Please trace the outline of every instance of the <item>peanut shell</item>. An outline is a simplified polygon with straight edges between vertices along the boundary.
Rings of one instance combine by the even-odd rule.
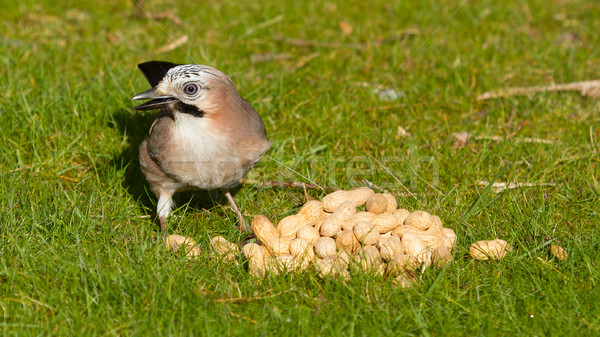
[[[380,214],[385,212],[388,207],[388,202],[386,197],[381,194],[374,194],[367,200],[366,205],[366,210],[369,212],[376,214]]]
[[[406,267],[409,263],[410,257],[406,254],[396,254],[388,261],[386,273],[388,276],[392,276],[392,277],[396,276],[401,273],[405,272]]]
[[[359,223],[353,227],[353,232],[356,238],[364,245],[374,245],[377,243],[381,236],[373,224],[363,223]]]
[[[302,227],[301,227],[296,234],[297,239],[298,238],[303,239],[308,241],[313,245],[320,239],[320,235],[318,230],[316,228],[306,225]]]
[[[426,230],[430,227],[433,220],[431,214],[425,211],[416,211],[409,214],[404,221],[404,226],[411,226],[416,228],[420,230]]]
[[[387,207],[386,208],[385,213],[393,213],[396,211],[398,204],[397,206],[397,201],[395,197],[392,194],[388,193],[383,193],[385,194],[381,194],[386,198],[387,203]],[[402,222],[398,222],[401,224],[402,224]]]
[[[323,205],[321,201],[316,200],[312,200],[305,203],[301,208],[297,214],[304,216],[306,220],[306,225],[313,226],[317,220],[321,215],[323,211]]]
[[[296,215],[291,215],[284,218],[278,223],[277,229],[282,237],[288,237],[295,236],[296,232],[303,226],[308,224],[307,219],[303,215],[299,214],[294,214]]]
[[[469,250],[470,254],[474,259],[481,260],[498,260],[503,259],[506,255],[509,249],[509,244],[504,240],[498,239],[493,240],[484,240],[476,242],[471,245]]]
[[[331,213],[335,211],[342,203],[349,200],[349,195],[348,191],[343,190],[339,190],[331,193],[322,198],[322,202],[324,210]]]
[[[430,261],[430,255],[429,251],[424,243],[417,234],[410,233],[406,233],[401,237],[402,245],[407,255],[415,259],[417,263],[422,264],[429,265]]]
[[[408,226],[402,225],[395,228],[392,233],[395,236],[402,238],[405,233],[422,234],[425,232],[411,226]]]
[[[290,243],[294,239],[290,237],[280,237],[270,241],[263,241],[263,242],[267,249],[269,251],[274,255],[276,256],[281,255],[285,255],[290,254],[289,247]]]
[[[339,232],[335,241],[336,246],[338,250],[346,250],[351,253],[356,251],[360,246],[360,244],[358,240],[355,236],[353,232],[354,231],[344,230]]]
[[[315,243],[314,248],[315,254],[320,258],[324,258],[328,256],[334,256],[336,253],[336,244],[335,240],[329,237],[322,237]]]
[[[291,255],[292,255],[301,259],[306,259],[312,261],[315,255],[312,243],[302,238],[298,238],[291,241],[289,248]]]
[[[332,215],[330,213],[323,211],[322,211],[318,218],[316,220],[313,226],[313,227],[319,231],[321,226],[325,219]]]
[[[449,228],[444,228],[443,227],[442,232],[445,236],[448,239],[446,240],[445,241],[445,245],[451,250],[454,248],[456,241],[457,236],[453,230]]]
[[[211,239],[210,244],[211,251],[217,256],[222,257],[228,261],[231,261],[236,258],[234,257],[240,253],[239,247],[235,244],[227,240],[221,236],[216,236]]]
[[[355,207],[359,207],[365,204],[370,197],[374,194],[373,190],[367,187],[363,187],[355,189],[349,191],[349,200],[353,202]]]
[[[393,213],[397,220],[400,225],[403,225],[406,218],[410,215],[410,211],[409,211],[405,209],[396,209]]]
[[[380,234],[384,234],[394,229],[400,225],[397,219],[393,214],[389,213],[384,213],[379,215],[368,212],[359,212],[352,216],[352,221],[356,224],[362,223],[366,223],[373,224],[377,230]]]
[[[333,237],[341,230],[343,222],[349,219],[356,213],[356,209],[352,203],[347,200],[339,205],[337,209],[328,217],[324,220],[321,226],[320,231],[321,236]]]
[[[165,241],[167,249],[174,251],[178,251],[180,247],[185,246],[186,258],[191,259],[197,259],[200,254],[200,250],[193,239],[178,235],[173,234],[168,236]]]
[[[438,267],[442,267],[452,262],[452,255],[450,249],[449,249],[445,246],[441,245],[436,248],[433,252],[433,261],[434,265]]]
[[[382,258],[386,261],[390,261],[395,255],[402,254],[404,253],[404,248],[399,237],[393,236],[383,240],[379,248],[381,253]]]
[[[257,238],[263,243],[275,241],[280,235],[278,230],[273,226],[269,219],[262,215],[257,215],[253,217],[252,225],[252,229]]]

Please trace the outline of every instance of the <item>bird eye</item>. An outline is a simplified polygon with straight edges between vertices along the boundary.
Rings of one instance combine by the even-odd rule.
[[[197,93],[199,89],[198,85],[193,83],[191,83],[186,85],[185,84],[184,90],[187,95],[193,95]]]

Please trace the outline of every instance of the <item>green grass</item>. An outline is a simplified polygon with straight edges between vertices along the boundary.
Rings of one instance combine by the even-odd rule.
[[[600,101],[573,93],[547,93],[482,101],[475,98],[484,91],[514,86],[543,85],[600,78],[600,5],[593,1],[468,1],[463,7],[456,1],[284,3],[147,1],[144,8],[153,14],[171,9],[183,22],[137,18],[130,1],[0,1],[0,326],[4,335],[203,335],[451,335],[536,335],[599,335],[600,191]],[[443,270],[426,270],[419,287],[404,290],[385,279],[358,277],[346,283],[319,279],[313,274],[280,276],[258,281],[249,276],[243,263],[230,265],[204,257],[198,263],[170,253],[154,240],[159,225],[152,219],[155,200],[138,168],[137,147],[148,131],[154,113],[132,112],[129,97],[149,87],[135,64],[152,59],[213,65],[227,73],[264,119],[273,147],[248,178],[263,181],[299,181],[346,188],[362,186],[362,178],[401,195],[399,203],[410,210],[425,209],[437,215],[459,235],[453,263]],[[236,240],[234,213],[208,192],[181,195],[168,230],[193,238],[205,245],[214,234]],[[302,190],[243,185],[235,197],[247,218],[260,213],[276,220],[294,212],[305,199]],[[468,246],[476,240],[498,238],[509,240],[515,249],[504,261],[478,262],[468,258]],[[553,187],[525,187],[497,194],[476,182],[496,178],[501,182],[554,183]],[[505,140],[478,139],[456,148],[452,134],[464,130],[476,136],[509,137]],[[571,254],[561,263],[548,258],[548,244],[558,242]],[[402,93],[396,101],[381,101],[373,90],[379,84]],[[187,33],[190,42],[160,55],[155,51]],[[259,62],[252,55],[288,53],[289,59]],[[552,140],[549,144],[519,142],[526,137]],[[412,137],[398,136],[399,125],[409,131]],[[318,199],[326,192],[310,189],[309,194]],[[310,41],[306,46],[284,38]],[[341,27],[350,25],[353,31],[345,35]]]

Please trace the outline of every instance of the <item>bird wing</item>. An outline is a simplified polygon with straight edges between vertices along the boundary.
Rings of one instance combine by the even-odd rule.
[[[159,82],[163,79],[166,74],[170,69],[180,65],[168,62],[162,61],[151,61],[139,64],[138,63],[138,67],[144,75],[149,83],[153,87],[157,86]]]

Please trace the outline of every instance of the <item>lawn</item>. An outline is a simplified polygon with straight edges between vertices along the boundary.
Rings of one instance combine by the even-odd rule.
[[[198,2],[146,1],[138,6],[131,1],[0,1],[0,325],[3,335],[113,336],[339,335],[507,336],[526,335],[584,336],[600,334],[600,128],[599,99],[574,92],[544,92],[484,100],[477,97],[490,90],[600,79],[600,3],[586,0],[462,1],[265,2],[227,1]],[[272,147],[234,196],[246,219],[260,213],[275,221],[296,212],[307,196],[320,199],[333,188],[348,189],[368,185],[395,193],[401,207],[435,213],[458,235],[453,264],[441,269],[427,268],[414,288],[404,289],[381,277],[357,276],[346,282],[319,278],[313,273],[253,279],[242,259],[232,265],[209,258],[206,249],[198,262],[167,251],[158,237],[154,198],[137,164],[138,144],[145,138],[156,113],[133,111],[130,97],[150,87],[135,65],[150,60],[212,65],[226,73],[263,118]],[[205,247],[215,234],[237,241],[236,217],[223,196],[207,192],[179,194],[168,231],[193,238]],[[503,261],[472,261],[467,250],[474,241],[496,238],[508,240],[514,249]],[[276,181],[318,184],[315,189],[265,186]],[[565,261],[554,260],[547,251],[557,243],[570,253]],[[492,189],[491,182],[519,183],[525,186],[501,191]],[[471,136],[466,143],[456,140],[461,131]]]

